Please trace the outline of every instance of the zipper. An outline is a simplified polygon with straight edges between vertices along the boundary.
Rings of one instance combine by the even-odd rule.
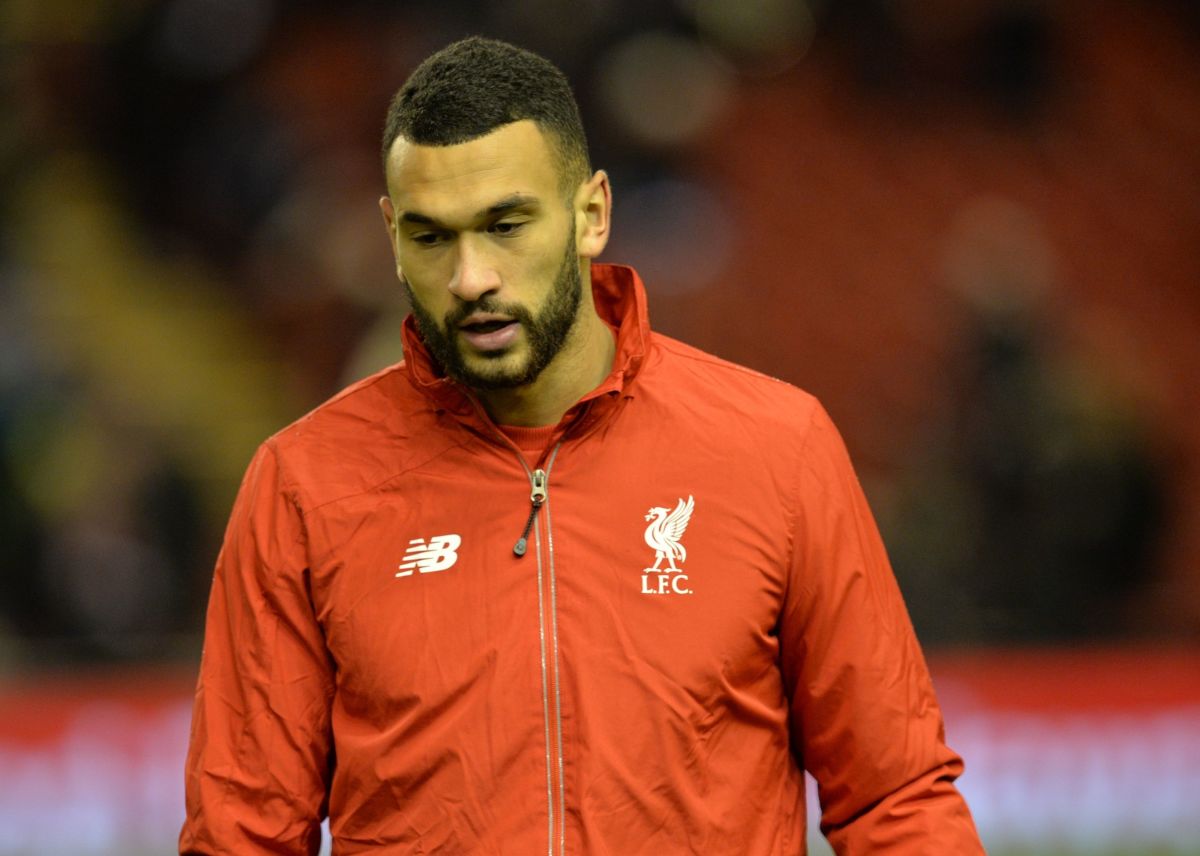
[[[565,782],[562,722],[561,683],[559,671],[559,662],[557,615],[557,590],[554,545],[550,507],[545,511],[549,576],[551,632],[553,660],[553,696],[556,749],[554,753],[557,769],[559,820],[558,836],[559,844],[559,854],[565,855]]]
[[[537,568],[539,635],[543,696],[543,715],[545,728],[548,835],[547,852],[550,856],[565,853],[565,789],[562,738],[562,721],[557,622],[557,602],[553,542],[548,501],[548,476],[559,449],[557,444],[546,462],[546,469],[526,470],[530,480],[530,513],[521,538],[513,548],[518,557],[526,553],[531,531],[534,539]],[[543,549],[543,531],[538,517],[545,507],[545,549]]]
[[[559,439],[546,459],[545,468],[531,470],[519,448],[492,423],[474,396],[468,396],[477,413],[492,429],[498,439],[512,449],[530,481],[530,512],[521,535],[512,551],[519,558],[528,552],[528,538],[533,532],[537,569],[540,654],[543,692],[543,716],[545,727],[548,826],[547,856],[565,856],[565,783],[557,623],[557,605],[553,542],[548,504],[548,477],[563,441]],[[547,561],[544,565],[538,513],[546,507]]]
[[[527,551],[528,537],[537,517],[537,513],[544,503],[547,495],[546,489],[547,473],[540,468],[535,470],[530,474],[531,482],[531,508],[521,536],[514,546],[513,551],[515,555],[519,557],[524,556]]]

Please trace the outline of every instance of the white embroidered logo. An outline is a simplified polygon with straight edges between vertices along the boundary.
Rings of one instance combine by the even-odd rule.
[[[652,507],[643,519],[650,521],[644,533],[644,539],[648,546],[655,551],[655,561],[652,567],[643,568],[642,594],[691,594],[688,584],[688,577],[675,563],[686,561],[687,552],[681,541],[694,510],[694,499],[690,494],[687,500],[680,499],[672,512],[663,507]],[[669,568],[660,569],[665,559]]]
[[[457,534],[436,535],[426,543],[423,539],[417,538],[410,541],[396,577],[406,577],[412,575],[415,570],[421,573],[432,573],[446,570],[455,564],[458,557],[457,550],[461,544],[461,537]]]

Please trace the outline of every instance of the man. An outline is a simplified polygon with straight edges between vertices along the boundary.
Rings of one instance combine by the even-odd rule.
[[[353,386],[262,445],[243,484],[216,569],[188,761],[183,853],[315,853],[321,818],[328,813],[336,854],[797,854],[805,851],[804,768],[820,782],[825,834],[841,854],[981,854],[968,811],[952,784],[962,763],[946,746],[930,681],[875,529],[838,435],[820,406],[804,392],[650,332],[641,283],[631,269],[593,263],[610,236],[611,191],[606,173],[591,170],[577,109],[564,77],[545,60],[500,42],[468,38],[432,56],[413,74],[390,106],[384,144],[387,195],[380,202],[399,276],[414,308],[403,329],[406,361]]]

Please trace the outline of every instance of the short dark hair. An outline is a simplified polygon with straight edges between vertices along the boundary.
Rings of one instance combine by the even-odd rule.
[[[468,142],[516,121],[532,120],[549,139],[564,188],[585,180],[591,172],[586,139],[579,111],[570,85],[563,73],[546,58],[502,41],[473,36],[450,44],[423,61],[394,96],[387,114],[382,143],[384,168],[393,143],[400,136],[416,144],[442,146]]]

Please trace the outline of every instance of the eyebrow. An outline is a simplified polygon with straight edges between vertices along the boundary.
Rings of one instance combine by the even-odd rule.
[[[474,221],[483,220],[518,209],[540,205],[540,200],[536,196],[528,194],[513,194],[478,212],[473,217]],[[399,218],[402,222],[430,226],[442,226],[441,222],[434,218],[427,215],[412,211],[403,211]]]
[[[477,219],[505,213],[512,210],[527,207],[536,207],[539,203],[538,197],[528,194],[512,194],[481,212],[477,213]]]

